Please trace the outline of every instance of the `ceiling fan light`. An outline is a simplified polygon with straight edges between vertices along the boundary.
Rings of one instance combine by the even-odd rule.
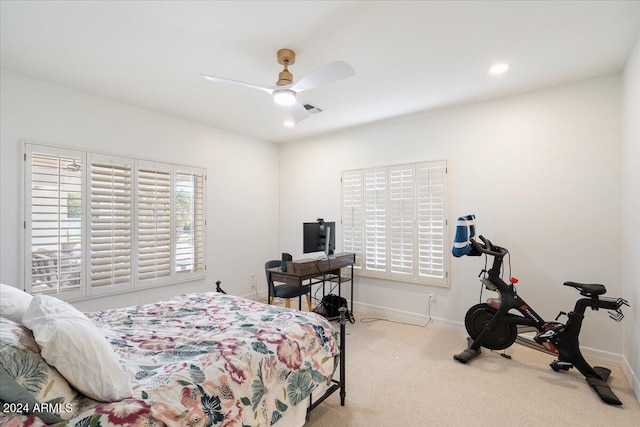
[[[509,68],[509,64],[505,63],[499,63],[492,66],[489,71],[491,75],[497,75],[504,74]]]
[[[279,105],[286,106],[293,105],[296,101],[296,96],[294,91],[288,90],[279,90],[274,92],[273,97],[275,103]]]

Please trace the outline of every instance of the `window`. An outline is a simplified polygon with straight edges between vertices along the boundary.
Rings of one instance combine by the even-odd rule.
[[[64,299],[73,299],[205,277],[205,214],[204,209],[205,173],[202,169],[26,143],[25,148],[25,283],[32,294],[44,293],[55,294]]]
[[[447,232],[447,170],[446,161],[438,161],[347,171],[342,172],[342,226],[343,250],[356,253],[355,269],[361,276],[376,277],[409,282],[448,286],[448,263],[445,248]]]
[[[175,230],[176,248],[175,267],[178,275],[190,275],[204,270],[204,221],[202,217],[204,210],[204,182],[203,175],[199,174],[197,170],[183,168],[177,171],[175,187],[176,225]]]
[[[82,230],[82,222],[80,213],[84,208],[82,198],[78,199],[83,190],[83,155],[78,151],[44,148],[32,153],[28,169],[29,182],[25,187],[29,195],[26,199],[27,203],[27,214],[26,229],[29,236],[29,281],[32,293],[64,293],[73,297],[82,296],[82,246],[84,242]]]

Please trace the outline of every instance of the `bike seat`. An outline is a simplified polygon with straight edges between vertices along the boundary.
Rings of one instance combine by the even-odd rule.
[[[606,289],[604,285],[600,284],[585,284],[573,282],[567,281],[569,282],[564,282],[564,285],[576,288],[580,291],[581,295],[588,296],[595,296],[602,295],[606,293]]]

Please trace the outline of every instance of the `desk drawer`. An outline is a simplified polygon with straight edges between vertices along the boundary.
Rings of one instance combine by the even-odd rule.
[[[276,273],[271,273],[271,277],[273,282],[279,282],[288,284],[299,285],[300,283],[300,278],[282,274]]]
[[[332,255],[328,259],[313,259],[297,260],[288,262],[288,271],[290,271],[297,275],[311,277],[315,275],[337,270],[341,268],[353,265],[355,261],[355,254],[351,253],[342,253],[338,254]]]

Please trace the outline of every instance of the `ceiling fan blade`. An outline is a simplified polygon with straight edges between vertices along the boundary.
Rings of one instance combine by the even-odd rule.
[[[249,83],[234,80],[230,79],[212,76],[204,74],[201,74],[201,76],[208,80],[229,85],[240,86],[248,88],[260,90],[269,94],[273,94],[275,88],[257,85]]]
[[[301,103],[297,102],[290,107],[290,112],[291,116],[295,123],[297,123],[305,119],[309,116],[309,112],[308,111]]]
[[[320,68],[310,73],[291,86],[290,89],[298,93],[307,90],[340,80],[355,75],[355,70],[348,64],[342,61],[336,61]]]

